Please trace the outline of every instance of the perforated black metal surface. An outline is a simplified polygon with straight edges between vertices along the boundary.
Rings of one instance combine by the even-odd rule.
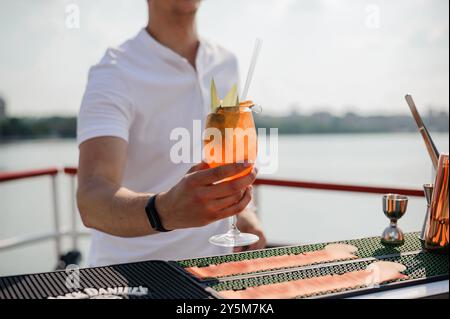
[[[211,288],[217,291],[243,289],[250,287],[275,283],[348,272],[364,269],[375,260],[373,258],[399,262],[407,267],[405,274],[409,275],[408,283],[418,280],[431,281],[448,277],[448,256],[417,252],[421,248],[421,244],[417,237],[417,233],[406,234],[405,245],[392,248],[381,245],[377,237],[364,239],[341,241],[358,247],[357,260],[315,265],[294,269],[280,270],[276,273],[269,273],[247,274],[245,278],[234,278],[226,277],[219,280],[200,282],[183,270],[182,266],[206,266],[211,264],[289,254],[294,254],[321,249],[328,244],[322,244],[288,247],[237,254],[211,257],[174,262],[152,261],[86,269],[80,269],[80,287],[76,289],[70,289],[66,287],[67,272],[56,272],[7,277],[0,277],[0,299],[33,298],[44,298],[62,296],[89,288],[143,287],[148,289],[148,294],[140,296],[123,296],[127,298],[170,299],[201,299],[218,297]],[[337,293],[345,293],[346,289],[341,291],[330,291],[309,297],[325,297]],[[365,290],[365,287],[353,287],[352,291]],[[406,253],[402,257],[399,253]]]
[[[121,295],[120,297],[126,298],[163,299],[201,299],[212,298],[211,293],[207,291],[204,287],[166,262],[152,261],[86,269],[81,269],[79,274],[80,282],[80,287],[77,289],[70,289],[66,287],[66,281],[67,275],[64,271],[26,275],[22,276],[0,277],[0,299],[39,299],[51,297],[63,296],[68,293],[79,292],[83,292],[85,288],[105,289],[109,288],[126,287],[140,287],[147,288],[148,292],[146,295],[136,296]]]

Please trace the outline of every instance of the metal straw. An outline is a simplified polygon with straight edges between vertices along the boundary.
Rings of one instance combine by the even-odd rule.
[[[428,152],[433,164],[435,171],[437,168],[440,154],[431,137],[418,111],[412,96],[408,94],[405,98],[410,108],[417,125],[425,143]]]

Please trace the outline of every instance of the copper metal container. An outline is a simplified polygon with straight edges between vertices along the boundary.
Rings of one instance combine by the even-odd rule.
[[[430,212],[425,229],[426,229],[425,234],[424,248],[429,251],[448,254],[449,248],[449,187],[449,154],[440,154],[434,187],[432,199],[430,207]]]

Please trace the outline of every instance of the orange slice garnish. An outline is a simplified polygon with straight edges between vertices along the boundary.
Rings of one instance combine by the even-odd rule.
[[[242,107],[246,107],[250,108],[254,106],[256,104],[252,101],[249,100],[247,101],[240,102],[240,105],[238,106]]]

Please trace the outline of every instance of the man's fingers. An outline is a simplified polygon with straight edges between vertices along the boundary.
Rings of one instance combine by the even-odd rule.
[[[205,187],[205,196],[209,199],[214,199],[227,197],[232,195],[241,190],[245,190],[249,186],[253,184],[256,178],[256,169],[253,169],[249,174],[238,178],[234,180],[223,182],[218,184]]]
[[[241,200],[237,203],[233,205],[218,212],[217,215],[218,219],[223,219],[237,214],[243,211],[247,206],[250,202],[252,198],[252,194],[253,192],[252,188],[248,188]]]
[[[252,186],[250,186],[243,190],[234,193],[229,196],[210,201],[210,204],[208,204],[212,211],[219,211],[229,207],[237,203],[242,199],[245,194],[245,192]]]
[[[195,172],[191,177],[193,182],[197,185],[210,185],[214,183],[218,182],[229,177],[231,177],[241,173],[253,165],[249,163],[231,163],[233,164],[228,164],[221,166],[216,167]]]
[[[208,164],[207,164],[203,162],[199,163],[191,167],[189,171],[186,173],[189,174],[199,171],[204,170],[209,168]]]

